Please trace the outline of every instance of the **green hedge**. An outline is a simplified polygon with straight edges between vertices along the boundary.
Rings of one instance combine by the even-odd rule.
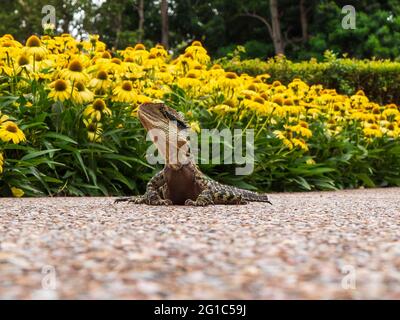
[[[216,61],[229,71],[233,71],[239,74],[246,73],[253,76],[265,73],[268,73],[271,77],[271,81],[280,80],[283,84],[287,84],[295,78],[300,78],[309,84],[321,84],[325,87],[335,89],[340,93],[351,95],[355,93],[359,90],[363,90],[370,99],[383,104],[388,103],[400,104],[400,62],[395,62],[387,60],[361,60],[345,58],[337,58],[332,52],[326,52],[324,61],[320,62],[312,59],[309,61],[293,62],[283,57],[277,57],[264,61],[258,59],[240,60],[238,56],[234,56],[230,59],[224,58]]]

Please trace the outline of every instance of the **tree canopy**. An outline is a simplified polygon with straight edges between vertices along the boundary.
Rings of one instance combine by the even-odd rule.
[[[212,55],[218,57],[232,51],[238,45],[244,46],[246,50],[242,57],[268,57],[278,53],[283,53],[291,59],[307,59],[313,57],[320,58],[327,49],[356,58],[383,58],[400,59],[400,0],[369,1],[365,0],[246,0],[125,0],[116,1],[108,0],[3,0],[0,12],[1,23],[0,34],[10,33],[23,42],[29,35],[42,33],[41,21],[43,17],[42,8],[46,5],[53,5],[56,10],[56,29],[58,33],[68,32],[78,37],[84,37],[88,34],[99,34],[102,40],[111,47],[120,48],[139,42],[150,44],[161,43],[176,51],[196,39],[202,41]],[[354,6],[356,13],[356,29],[346,29],[342,27],[342,20],[345,16],[341,9],[346,5]]]

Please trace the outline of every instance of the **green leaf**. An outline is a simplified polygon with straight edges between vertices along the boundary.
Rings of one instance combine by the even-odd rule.
[[[80,153],[80,151],[74,151],[73,153],[76,158],[78,161],[86,177],[87,181],[89,181],[89,177],[87,172],[86,167],[83,161],[82,157]]]
[[[21,158],[21,160],[27,160],[35,158],[43,155],[46,154],[54,152],[61,150],[62,149],[48,149],[50,150],[45,150],[33,152],[30,152],[26,155]]]
[[[44,133],[43,137],[53,138],[59,140],[60,140],[74,144],[78,144],[78,142],[69,137],[65,135],[53,132],[49,132],[45,134]]]
[[[363,181],[361,182],[363,182],[365,186],[370,187],[375,187],[375,184],[367,174],[363,173],[359,173],[354,175],[361,180]]]

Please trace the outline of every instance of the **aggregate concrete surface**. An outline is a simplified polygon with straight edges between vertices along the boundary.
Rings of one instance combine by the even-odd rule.
[[[201,208],[176,206],[164,207],[137,205],[125,203],[113,204],[114,198],[0,198],[0,299],[349,299],[377,298],[400,299],[400,188],[384,189],[350,190],[333,192],[277,193],[270,196],[273,206],[257,203],[241,206],[213,206]]]

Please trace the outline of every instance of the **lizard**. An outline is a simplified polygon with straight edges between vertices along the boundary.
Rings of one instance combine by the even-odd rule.
[[[250,202],[265,202],[271,204],[267,195],[222,184],[210,178],[201,172],[189,151],[189,142],[187,138],[187,131],[189,127],[181,113],[163,103],[144,103],[139,106],[137,113],[139,119],[144,128],[148,131],[151,139],[166,162],[163,170],[154,175],[147,184],[145,194],[140,196],[116,198],[115,203],[126,201],[136,204],[161,205],[176,205],[205,206],[215,204],[246,204]]]

